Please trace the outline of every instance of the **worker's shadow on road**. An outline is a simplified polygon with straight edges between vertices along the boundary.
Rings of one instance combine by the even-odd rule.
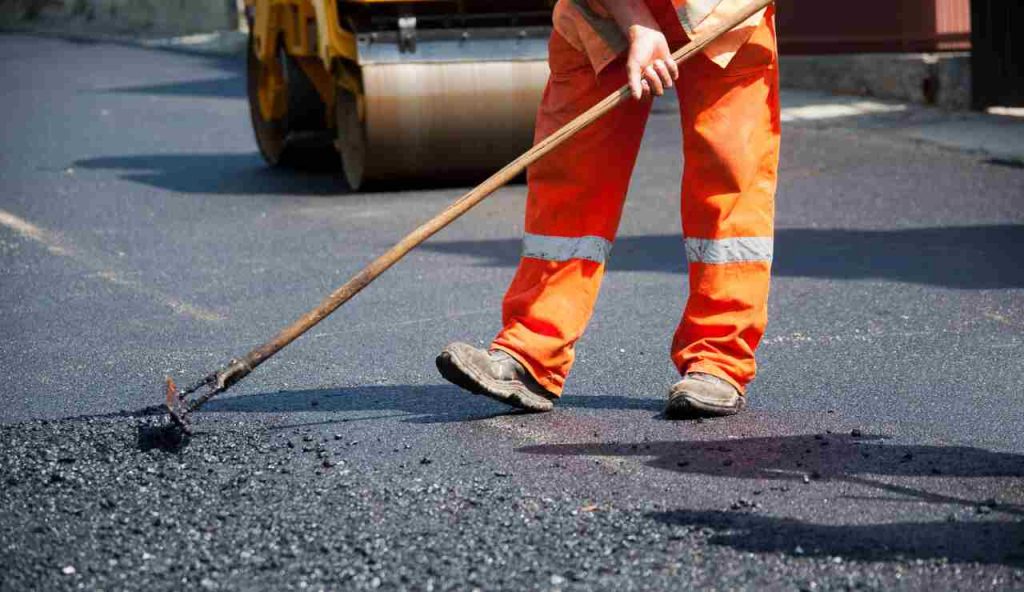
[[[203,412],[260,413],[320,413],[337,414],[338,418],[318,419],[313,423],[327,423],[388,419],[427,424],[465,422],[512,414],[527,415],[519,412],[511,411],[509,407],[484,397],[469,395],[453,385],[436,385],[363,386],[345,388],[302,390],[219,398],[211,401],[203,407]],[[647,399],[610,395],[598,396],[568,396],[559,401],[559,407],[578,408],[659,411],[664,402],[660,399]]]
[[[518,451],[535,455],[645,458],[648,466],[692,476],[758,480],[761,494],[729,510],[716,511],[681,509],[649,514],[652,519],[674,525],[712,530],[711,542],[748,552],[778,552],[796,556],[840,557],[859,561],[893,561],[912,558],[1024,566],[1024,506],[1020,488],[1024,474],[1024,456],[969,447],[892,444],[883,437],[827,434],[698,441],[540,445],[522,448]],[[830,495],[836,523],[821,524],[771,515],[750,506],[757,500],[770,507],[773,500],[784,501],[788,508],[804,489],[814,491],[824,485],[838,492]],[[939,521],[865,523],[856,511],[839,511],[842,506],[898,504],[905,506],[936,505]],[[964,481],[983,478],[1007,494],[999,500],[965,498],[963,491],[979,491]],[[841,523],[852,514],[854,523]]]
[[[776,231],[773,270],[774,276],[847,279],[851,280],[874,279],[915,283],[963,289],[1024,288],[1024,267],[1020,262],[1019,252],[1024,242],[1024,225],[1001,225],[940,227],[884,230],[864,230],[789,228]],[[614,245],[608,267],[610,271],[686,272],[686,257],[682,237],[673,235],[621,236]],[[519,263],[520,246],[518,239],[436,242],[427,244],[422,248],[439,253],[477,257],[483,266],[513,266]]]

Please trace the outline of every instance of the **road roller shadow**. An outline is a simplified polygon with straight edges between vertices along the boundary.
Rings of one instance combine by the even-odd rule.
[[[173,192],[195,194],[251,195],[334,195],[345,194],[351,191],[344,179],[337,160],[316,154],[303,158],[300,153],[295,154],[295,166],[271,168],[267,166],[256,151],[249,153],[221,153],[151,154],[95,157],[76,161],[73,166],[80,169],[113,171],[119,179]]]
[[[360,193],[400,193],[404,192],[448,189],[452,190],[452,200],[469,191],[488,178],[493,172],[470,174],[450,173],[441,172],[432,176],[426,177],[398,178],[366,181],[359,190]],[[508,182],[506,186],[522,185],[526,184],[526,173],[521,173]]]
[[[195,194],[256,195],[313,195],[334,196],[353,193],[345,180],[336,152],[315,146],[289,148],[286,162],[276,168],[267,166],[257,152],[245,153],[217,153],[145,154],[88,158],[75,161],[73,167],[87,170],[112,171],[119,179],[173,192]],[[397,193],[435,189],[452,189],[453,198],[474,186],[481,177],[438,174],[427,178],[385,180],[366,183],[359,193]],[[525,183],[525,175],[520,175],[512,183]]]
[[[243,76],[208,78],[186,81],[161,83],[128,87],[120,87],[105,89],[97,92],[108,94],[134,94],[179,97],[193,97],[242,99],[246,98],[245,85],[245,80]]]
[[[106,94],[128,94],[170,97],[191,97],[237,99],[246,99],[246,83],[244,61],[238,57],[213,55],[191,52],[184,48],[162,47],[142,51],[157,51],[179,53],[191,56],[207,75],[201,78],[160,82],[92,89],[84,92]],[[126,59],[130,60],[136,55],[140,56],[140,62],[148,59],[139,54],[131,53]],[[135,50],[139,47],[131,45]]]

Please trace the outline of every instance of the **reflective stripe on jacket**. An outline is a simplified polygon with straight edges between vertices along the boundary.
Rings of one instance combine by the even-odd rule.
[[[558,0],[554,9],[553,22],[556,31],[578,50],[586,54],[595,71],[599,72],[628,48],[628,40],[599,0]],[[691,38],[715,27],[724,20],[741,11],[750,0],[646,0],[656,15],[671,2],[685,33]],[[723,36],[705,48],[704,54],[720,67],[725,68],[754,32],[764,15],[763,9],[731,32]]]

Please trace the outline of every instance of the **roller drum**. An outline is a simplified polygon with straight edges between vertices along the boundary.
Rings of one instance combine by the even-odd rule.
[[[356,188],[364,182],[407,178],[457,180],[479,179],[508,163],[532,145],[535,114],[548,76],[547,62],[540,60],[511,61],[372,64],[361,67],[364,92],[364,110],[361,119],[356,111],[356,101],[350,95],[340,97],[338,109],[339,146],[349,182]]]

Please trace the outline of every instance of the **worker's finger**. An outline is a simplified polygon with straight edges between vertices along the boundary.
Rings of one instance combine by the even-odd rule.
[[[633,98],[638,100],[642,98],[644,90],[642,83],[642,72],[638,63],[630,61],[627,65],[628,82]]]
[[[670,88],[674,86],[674,82],[672,77],[666,64],[663,60],[656,60],[653,65],[660,78],[665,89]]]
[[[669,72],[673,81],[678,80],[679,76],[679,72],[678,65],[674,59],[666,60],[666,64],[669,70]]]
[[[664,91],[664,87],[660,78],[653,65],[650,65],[644,69],[644,79],[647,80],[654,95],[659,96],[663,95]]]

